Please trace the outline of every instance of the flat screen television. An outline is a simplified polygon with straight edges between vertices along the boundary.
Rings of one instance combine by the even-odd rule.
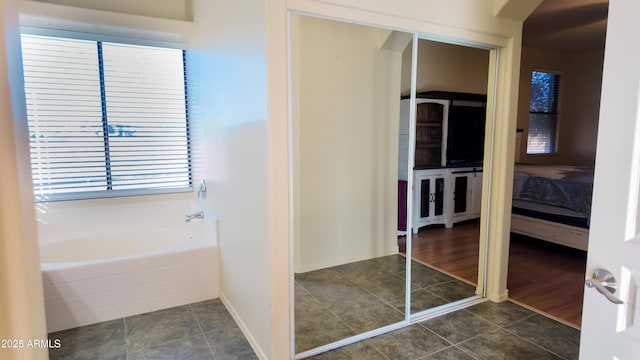
[[[449,109],[447,147],[447,166],[460,166],[472,164],[481,164],[483,160],[484,152],[485,122],[486,114],[486,106],[477,104],[460,105],[453,101]]]

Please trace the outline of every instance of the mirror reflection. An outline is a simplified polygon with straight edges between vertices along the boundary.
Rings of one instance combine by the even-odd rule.
[[[317,18],[292,15],[292,70],[293,100],[294,196],[295,347],[297,353],[405,320],[405,257],[399,254],[397,240],[399,118],[403,51],[410,46],[412,34]]]
[[[411,315],[478,294],[479,220],[481,210],[485,122],[489,51],[420,39],[418,44],[416,125],[411,127],[410,106],[412,67],[412,34],[366,26],[293,14],[291,19],[292,87],[293,192],[294,224],[295,352],[300,353],[405,320],[407,234],[411,234]],[[409,168],[413,168],[413,189],[408,188]],[[407,206],[409,198],[414,203],[410,212]]]
[[[414,168],[413,177],[413,202],[412,229],[404,229],[412,233],[411,314],[467,298],[481,293],[482,289],[476,289],[478,282],[479,237],[481,212],[487,87],[489,59],[488,50],[443,43],[420,39],[418,43]],[[408,117],[411,73],[403,74],[401,113],[401,144],[404,140],[402,133],[408,134]],[[401,160],[399,170],[399,181],[407,180],[408,173]],[[404,52],[403,63],[411,63],[411,52]],[[405,236],[400,236],[399,242],[402,251],[406,251]]]

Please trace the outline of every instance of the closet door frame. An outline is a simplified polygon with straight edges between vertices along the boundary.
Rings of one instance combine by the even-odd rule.
[[[405,301],[405,320],[319,347],[295,355],[294,359],[301,359],[380,335],[477,304],[488,300],[486,286],[488,276],[487,271],[501,271],[494,269],[490,269],[486,266],[489,262],[489,250],[488,241],[489,235],[490,199],[489,192],[492,187],[491,166],[485,166],[493,164],[496,112],[497,77],[499,70],[500,47],[476,42],[435,36],[414,31],[401,29],[401,31],[412,34],[410,117],[407,192],[407,229],[412,229],[413,217],[413,182],[414,172],[413,168],[415,151],[416,103],[418,44],[420,39],[489,50],[488,100],[493,102],[487,106],[487,115],[485,143],[483,190],[483,197],[481,209],[481,223],[478,284],[474,296],[415,313],[411,313],[411,236],[411,231],[407,232],[406,246]],[[294,288],[293,273],[291,273],[290,294],[291,344],[294,349],[295,339]],[[291,90],[292,73],[291,51],[289,51],[289,88]],[[292,122],[290,117],[289,122],[289,143],[293,144],[293,138],[291,126]],[[307,13],[299,13],[295,11],[289,11],[288,15],[290,23],[292,14],[314,16]],[[291,29],[289,25],[289,50],[291,49]],[[293,254],[293,246],[295,242],[292,235],[290,244]],[[290,269],[293,269],[293,256],[290,256]],[[289,102],[291,105],[293,95],[289,93]],[[501,254],[497,253],[493,258],[499,259]],[[291,218],[295,211],[292,206]],[[383,26],[377,26],[381,28],[390,28]],[[292,229],[291,234],[296,233]],[[498,278],[503,275],[497,274]]]

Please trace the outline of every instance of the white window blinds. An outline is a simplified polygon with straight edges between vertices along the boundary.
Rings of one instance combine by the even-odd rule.
[[[28,35],[23,34],[22,39],[25,88],[30,135],[31,157],[35,195],[38,200],[72,199],[172,191],[191,188],[189,141],[184,70],[184,55],[182,50]]]

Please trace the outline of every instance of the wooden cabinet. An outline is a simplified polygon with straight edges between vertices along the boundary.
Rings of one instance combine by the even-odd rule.
[[[447,222],[446,218],[449,211],[450,197],[449,186],[449,176],[446,171],[434,170],[426,170],[415,173],[414,188],[413,228],[415,233],[419,227],[434,224],[443,224]]]
[[[437,224],[442,224],[449,229],[454,223],[480,217],[482,194],[482,168],[478,167],[471,168],[444,168],[424,170],[418,170],[414,171],[413,214],[412,230],[415,234],[420,227]]]
[[[413,166],[413,206],[412,231],[417,232],[420,227],[435,224],[443,224],[449,228],[456,222],[474,219],[480,216],[482,196],[482,165],[484,150],[484,141],[486,102],[486,95],[430,91],[416,94],[415,112],[416,111],[414,160],[412,164],[408,162],[410,147],[410,125],[411,99],[401,99],[399,137],[398,180],[408,180],[409,169]]]
[[[416,103],[415,146],[413,168],[422,169],[442,167],[471,166],[482,164],[484,149],[484,137],[486,102],[486,96],[477,94],[469,94],[442,92],[427,92],[417,94]],[[409,141],[410,123],[410,99],[401,99],[399,141],[398,172],[399,180],[407,180],[407,173],[408,154],[410,147]]]
[[[447,122],[445,121],[448,117],[449,104],[449,100],[429,99],[416,99],[416,129],[414,159],[415,168],[434,167],[441,167],[447,161],[444,157],[446,146],[446,142]],[[403,99],[401,104],[399,137],[398,176],[400,180],[407,180],[408,168],[407,169],[409,151],[410,113],[410,99]]]
[[[442,134],[446,134],[446,123],[445,121],[448,117],[448,101],[427,99],[417,99],[416,104],[416,132],[415,155],[415,167],[440,167],[446,159],[443,157],[445,148],[443,142],[445,138]]]

